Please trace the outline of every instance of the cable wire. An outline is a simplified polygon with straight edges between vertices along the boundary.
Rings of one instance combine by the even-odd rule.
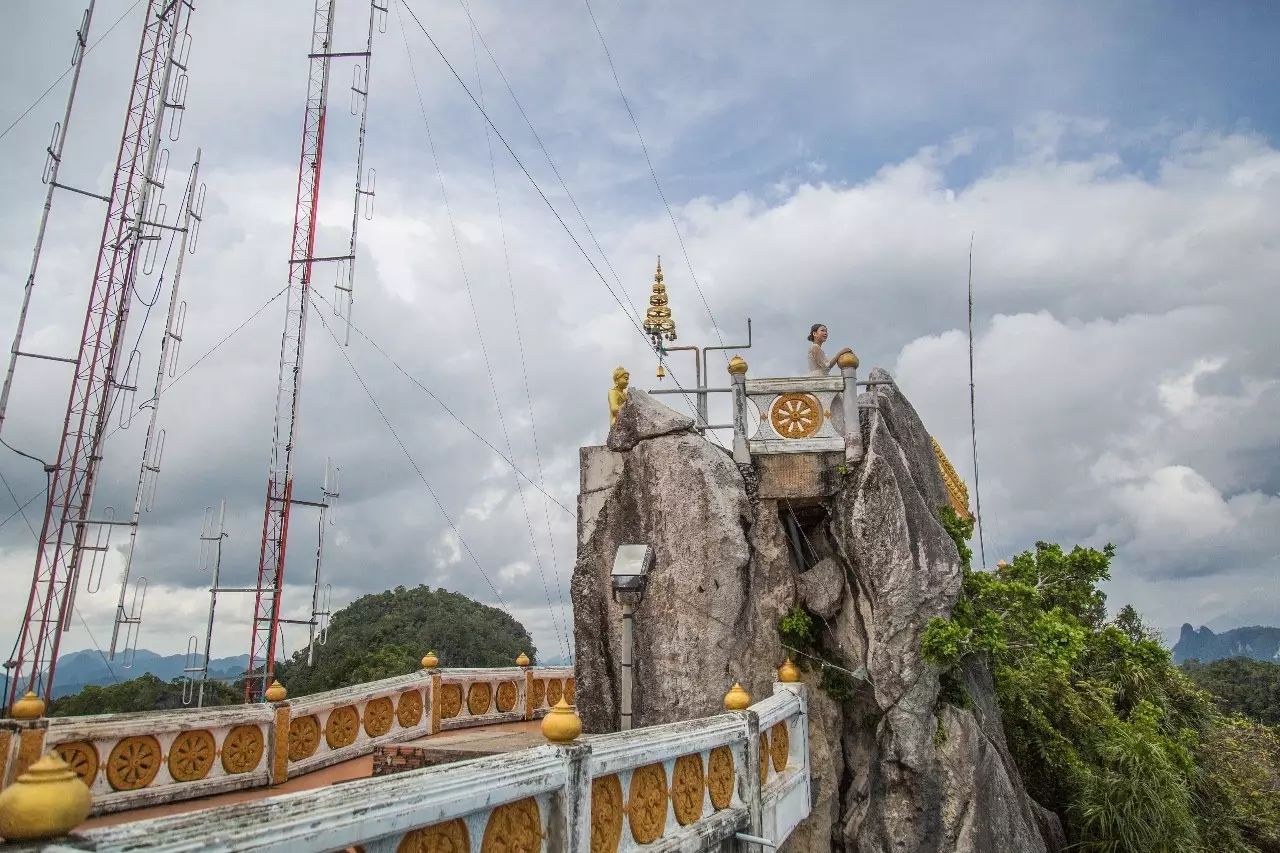
[[[602,31],[594,14],[589,0],[584,0],[586,7],[603,49],[619,94],[639,141],[656,189],[663,203],[675,232],[694,286],[712,322],[713,329],[720,344],[724,348],[724,343],[718,324],[697,278],[684,240],[665,193],[662,188],[637,120],[622,87],[618,73]],[[727,362],[727,352],[722,349],[721,352]]]
[[[440,398],[419,380],[411,374],[393,358],[373,339],[352,323],[351,329],[411,382],[435,402],[452,418],[468,432],[488,448],[528,483],[538,490],[549,500],[571,517],[576,518],[576,514],[555,497],[540,486],[516,465],[513,461],[458,415]],[[328,306],[333,307],[318,290],[313,290],[312,294],[320,299]]]
[[[311,301],[311,306],[315,311],[323,326],[334,342],[335,346],[404,455],[425,486],[462,547],[470,558],[499,602],[503,610],[509,612],[509,608],[502,596],[494,585],[442,503],[437,493],[425,476],[422,470],[399,436],[394,427],[330,326],[321,311]]]
[[[473,104],[481,114],[499,140],[569,237],[636,331],[650,348],[654,349],[647,335],[636,320],[627,311],[622,302],[558,211],[475,96],[406,0],[399,0],[399,4],[407,11]],[[687,391],[672,370],[668,369],[668,373],[691,409],[696,412],[697,408],[690,399]],[[712,440],[723,449],[728,450],[714,433],[709,431]]]
[[[540,481],[545,481],[537,435],[536,418],[530,387],[512,268],[491,137],[487,124],[483,126],[485,136],[496,209],[517,348],[530,423],[533,447]],[[544,515],[548,540],[551,551],[554,584],[560,604],[560,630],[563,634],[562,650],[572,662],[573,656],[572,645],[570,641],[563,590],[560,580],[549,509],[543,501]],[[534,529],[522,483],[517,474],[515,481],[533,552],[546,597],[548,611],[555,625],[555,617]],[[471,41],[478,92],[483,105],[484,101],[483,81],[478,58],[476,27],[471,27]],[[500,422],[508,453],[514,459],[514,453],[501,409],[498,404]],[[497,405],[497,394],[490,369],[490,381]],[[477,335],[481,338],[483,352],[483,337],[476,317]],[[437,168],[443,191],[443,176],[437,159]],[[460,0],[466,10],[466,0]],[[472,301],[473,317],[475,311]]]
[[[61,74],[15,119],[0,133],[0,139],[4,138],[44,100],[50,93],[71,71],[74,64]],[[135,0],[99,38],[86,48],[85,57],[99,44],[140,4],[142,0]]]
[[[623,292],[628,304],[637,318],[642,318],[643,314],[638,310],[600,243],[573,194],[569,189],[555,162],[509,81],[495,55],[488,45],[465,0],[457,0],[468,17],[472,31],[486,51],[492,64],[502,80],[508,93],[525,122],[559,184],[580,219],[587,234],[619,288]]]

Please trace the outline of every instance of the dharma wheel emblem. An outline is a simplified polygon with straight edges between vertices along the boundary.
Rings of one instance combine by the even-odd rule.
[[[816,398],[807,393],[786,393],[778,396],[771,405],[769,414],[770,422],[775,432],[784,439],[795,439],[806,438],[812,435],[821,427],[823,419],[822,409]]]

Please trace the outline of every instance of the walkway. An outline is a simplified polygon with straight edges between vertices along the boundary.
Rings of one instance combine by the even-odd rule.
[[[78,831],[121,824],[155,817],[192,812],[219,806],[258,800],[281,794],[326,787],[358,779],[368,778],[372,775],[373,755],[369,754],[290,779],[276,787],[262,787],[230,792],[207,797],[101,815],[88,820],[79,827]],[[491,732],[534,733],[539,731],[540,721],[522,721],[443,731],[428,738],[415,740],[415,744],[458,737],[473,737],[477,731]]]

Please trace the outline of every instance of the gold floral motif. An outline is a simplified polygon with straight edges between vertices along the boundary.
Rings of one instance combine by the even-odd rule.
[[[390,730],[394,713],[393,703],[390,697],[381,697],[370,700],[366,705],[364,715],[364,727],[367,734],[371,737],[376,737],[386,733]]]
[[[823,421],[822,409],[815,397],[805,393],[786,393],[778,396],[773,402],[769,411],[770,422],[777,434],[784,439],[796,439],[809,437],[819,429]]]
[[[147,786],[154,780],[159,770],[162,759],[160,746],[155,737],[148,735],[142,735],[124,738],[115,745],[109,756],[106,769],[108,782],[114,790],[136,790]]]
[[[532,688],[530,700],[530,709],[536,709],[541,707],[545,704],[546,688],[546,682],[542,679],[534,679],[532,682]]]
[[[473,715],[482,715],[488,713],[492,700],[492,688],[488,683],[476,682],[469,686],[467,697],[468,712]]]
[[[683,826],[690,824],[701,817],[704,799],[704,785],[703,768],[700,753],[677,757],[673,770],[670,796],[677,821]]]
[[[759,735],[758,745],[759,753],[759,778],[762,785],[767,781],[769,770],[769,761],[770,745],[768,733],[762,731]]]
[[[55,750],[86,785],[92,787],[99,765],[99,758],[96,750],[92,743],[85,741],[73,741],[56,745]]]
[[[618,775],[615,774],[593,780],[591,794],[591,842],[590,853],[613,853],[617,851],[621,836],[623,813],[622,788]]]
[[[515,682],[511,681],[504,681],[499,684],[496,693],[496,698],[497,710],[502,713],[508,713],[514,709],[518,696],[518,692]]]
[[[558,679],[548,679],[546,686],[547,707],[553,707],[559,702],[563,695],[563,691],[562,682]]]
[[[298,761],[309,757],[314,754],[318,747],[320,736],[320,729],[317,717],[313,714],[305,717],[292,719],[289,724],[288,745],[288,757],[290,761]]]
[[[662,836],[666,819],[668,797],[665,771],[662,764],[657,763],[636,768],[630,780],[627,810],[631,834],[638,844],[648,844]]]
[[[462,702],[461,684],[443,684],[440,689],[440,704],[441,710],[440,717],[445,718],[455,718],[460,713]]]
[[[175,781],[184,782],[196,781],[205,777],[213,765],[216,751],[216,746],[212,734],[205,730],[191,730],[179,734],[171,745],[168,757],[168,767],[171,775]]]
[[[779,773],[787,767],[789,754],[789,731],[785,721],[781,721],[773,726],[770,731],[770,751],[774,770]]]
[[[713,807],[718,810],[726,808],[731,804],[735,781],[734,774],[734,758],[729,746],[719,746],[709,753],[707,776],[707,787]]]
[[[354,706],[342,706],[332,710],[328,716],[325,727],[325,739],[329,749],[338,749],[349,745],[354,742],[358,734],[359,722],[359,716]]]
[[[573,705],[575,701],[576,693],[576,679],[571,677],[565,680],[564,685],[563,696],[568,704]]]
[[[410,831],[404,835],[396,849],[398,853],[469,853],[469,835],[463,819],[454,819],[449,821]]]
[[[540,812],[536,800],[531,797],[501,805],[490,813],[482,838],[481,853],[537,853],[542,847],[542,828]]]
[[[242,725],[232,728],[223,741],[221,753],[222,768],[229,774],[237,774],[254,770],[261,760],[264,750],[264,742],[261,730],[255,725]]]
[[[420,722],[423,712],[423,703],[420,693],[415,689],[401,694],[396,711],[397,720],[402,728],[412,728]]]

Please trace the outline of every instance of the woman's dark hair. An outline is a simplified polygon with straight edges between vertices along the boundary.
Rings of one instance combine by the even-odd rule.
[[[811,326],[810,332],[807,339],[812,343],[817,330],[824,327],[825,324],[820,323],[816,323]]]

